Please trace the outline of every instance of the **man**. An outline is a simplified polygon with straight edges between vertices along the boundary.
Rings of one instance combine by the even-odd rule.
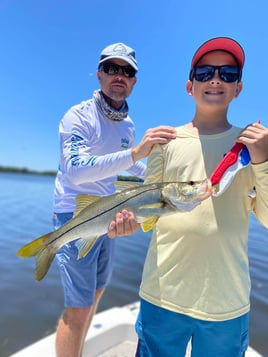
[[[115,192],[114,182],[119,172],[126,171],[143,179],[145,166],[140,160],[148,155],[154,144],[165,144],[176,137],[174,128],[163,126],[147,130],[140,143],[134,147],[135,132],[134,125],[128,114],[128,106],[126,99],[131,93],[137,80],[136,75],[138,68],[134,49],[122,43],[117,43],[108,46],[102,51],[98,65],[97,77],[101,88],[95,91],[92,98],[72,107],[64,116],[59,126],[60,140],[60,165],[55,184],[54,225],[56,229],[71,219],[75,208],[76,195],[82,193],[100,196],[110,195]],[[83,258],[77,261],[77,253],[76,240],[66,245],[58,252],[57,257],[64,293],[65,309],[58,325],[56,337],[56,351],[58,357],[81,357],[85,337],[101,297],[111,277],[112,269],[114,242],[104,235],[97,242],[89,254]]]
[[[210,177],[215,167],[236,142],[244,144],[247,148],[251,158],[251,164],[236,173],[234,180],[223,194],[210,197],[190,212],[182,212],[159,219],[154,230],[145,263],[140,291],[141,301],[140,313],[136,325],[139,341],[136,357],[184,357],[187,345],[191,340],[193,357],[243,357],[248,345],[248,324],[250,285],[247,245],[250,211],[253,211],[257,218],[264,226],[268,228],[268,129],[258,122],[241,129],[228,122],[228,108],[233,99],[238,97],[242,89],[241,79],[244,62],[244,52],[241,46],[233,39],[222,37],[208,40],[200,46],[193,56],[189,79],[186,84],[187,93],[194,98],[196,106],[195,114],[191,121],[177,128],[177,138],[163,146],[155,145],[148,158],[145,183],[164,181],[197,181]],[[124,235],[125,226],[130,233],[138,227],[132,214],[123,216],[121,212],[110,226],[109,236]],[[255,188],[255,195],[247,195]]]

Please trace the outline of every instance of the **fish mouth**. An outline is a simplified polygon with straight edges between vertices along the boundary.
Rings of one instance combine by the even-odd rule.
[[[169,191],[166,191],[163,199],[169,206],[175,210],[190,211],[198,205],[204,200],[210,197],[214,193],[210,180],[206,179],[198,184],[195,182],[189,182],[184,184],[189,185],[185,189],[181,190],[174,190],[174,186],[170,187]]]
[[[206,179],[200,183],[199,186],[195,187],[197,186],[194,187],[194,181],[193,184],[193,189],[188,191],[184,192],[183,197],[184,195],[185,200],[190,200],[194,199],[200,201],[200,202],[211,196],[213,194],[214,190],[211,183],[209,179]]]

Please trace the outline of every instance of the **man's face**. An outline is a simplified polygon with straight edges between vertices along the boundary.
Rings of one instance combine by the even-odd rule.
[[[118,107],[120,107],[125,99],[130,95],[135,84],[137,80],[136,76],[132,77],[128,77],[124,75],[123,71],[120,67],[117,74],[112,74],[106,73],[102,70],[97,72],[97,77],[99,81],[102,92],[108,97],[112,100],[113,105],[114,107],[118,101]],[[110,59],[103,63],[115,64],[121,66],[131,66],[127,62],[117,59]]]

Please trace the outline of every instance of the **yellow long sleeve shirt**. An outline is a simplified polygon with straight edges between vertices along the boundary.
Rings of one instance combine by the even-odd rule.
[[[224,194],[218,197],[212,197],[204,201],[191,212],[181,212],[168,216],[160,218],[155,226],[145,263],[140,291],[140,297],[158,306],[203,320],[220,321],[235,318],[249,311],[250,280],[247,249],[250,213],[251,209],[263,225],[268,227],[268,162],[256,165],[250,165],[237,173],[231,185]],[[145,183],[168,181],[198,181],[209,177],[219,162],[234,144],[236,138],[241,129],[234,127],[225,132],[214,135],[194,135],[182,127],[177,128],[177,138],[166,145],[154,147],[148,159]],[[249,198],[247,192],[256,187],[256,198]]]

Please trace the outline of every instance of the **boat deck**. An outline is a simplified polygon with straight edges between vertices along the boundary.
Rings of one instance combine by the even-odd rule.
[[[136,343],[133,341],[123,341],[123,342],[113,347],[107,351],[97,356],[99,357],[131,357],[135,356],[136,347]]]
[[[91,327],[86,338],[83,354],[83,357],[134,357],[137,343],[137,338],[134,326],[139,308],[139,303],[138,302],[121,307],[115,307],[99,313],[94,316]],[[21,350],[10,357],[55,357],[55,334],[52,334]],[[246,353],[246,357],[264,357],[250,347],[249,348]],[[190,357],[190,344],[189,344],[186,355],[185,357]]]

